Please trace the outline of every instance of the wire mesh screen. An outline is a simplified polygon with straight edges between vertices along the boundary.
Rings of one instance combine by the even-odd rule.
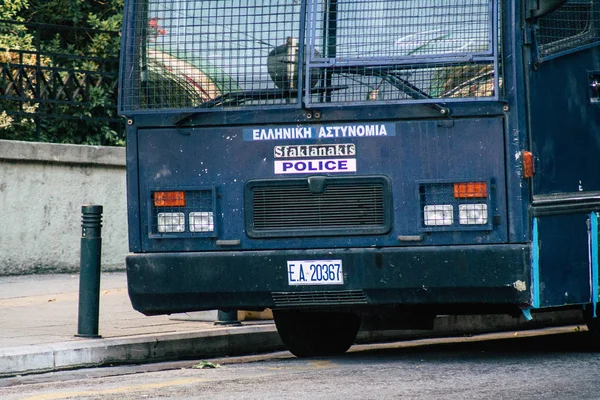
[[[175,234],[191,236],[213,236],[215,232],[214,207],[214,194],[212,190],[188,190],[186,191],[156,191],[151,193],[151,199],[152,205],[150,209],[150,231],[150,236],[171,237]]]
[[[539,51],[540,58],[545,58],[565,52],[600,41],[600,2],[596,0],[570,0],[556,10],[546,16],[539,19],[536,37]]]
[[[135,76],[129,91],[131,98],[124,98],[125,109],[209,108],[248,105],[294,104],[298,101],[296,80],[287,77],[298,76],[298,38],[301,4],[292,0],[265,1],[243,0],[180,0],[139,0],[129,33],[135,35],[139,48],[130,49],[133,55],[131,64],[127,65],[124,76]]]
[[[400,58],[430,56],[476,54],[490,54],[492,50],[491,25],[491,4],[489,0],[448,0],[444,1],[420,0],[316,0],[311,10],[312,34],[313,43],[325,43],[323,58],[337,59],[337,63],[358,60],[365,62],[387,61]]]
[[[327,104],[373,101],[438,101],[444,99],[487,98],[497,96],[498,89],[496,36],[497,32],[496,0],[171,0],[138,0],[130,9],[125,34],[129,37],[123,72],[122,108],[126,111],[166,109],[216,109],[253,106],[299,107],[301,102]]]
[[[469,230],[488,229],[491,222],[490,215],[491,211],[486,182],[471,182],[469,183],[443,183],[421,184],[419,188],[421,211],[421,230]]]
[[[310,74],[321,76],[322,91],[318,93],[313,90],[309,99],[310,103],[340,103],[374,101],[435,101],[449,99],[495,97],[497,90],[495,59],[496,9],[495,2],[488,0],[449,0],[445,1],[421,0],[317,0],[310,9],[309,60]]]

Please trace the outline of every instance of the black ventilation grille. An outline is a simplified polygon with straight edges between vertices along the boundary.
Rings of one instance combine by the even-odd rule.
[[[281,308],[308,307],[350,305],[356,305],[367,304],[367,299],[363,291],[359,290],[348,290],[344,291],[323,291],[315,292],[311,291],[299,292],[273,292],[272,297],[276,307]]]
[[[255,182],[249,185],[247,198],[251,202],[247,216],[247,232],[252,237],[345,235],[354,234],[383,234],[390,230],[390,213],[389,186],[386,179],[372,179],[363,181],[355,178],[344,179],[332,178],[326,180],[322,191],[311,191],[307,179],[281,182]]]

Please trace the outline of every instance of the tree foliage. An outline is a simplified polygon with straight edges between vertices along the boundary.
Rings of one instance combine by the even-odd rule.
[[[21,82],[31,82],[30,87],[62,83],[73,91],[70,95],[76,101],[62,102],[35,103],[33,96],[20,93],[20,101],[0,100],[0,138],[20,140],[39,140],[52,142],[103,145],[123,145],[124,141],[118,131],[119,124],[114,123],[116,90],[115,79],[107,79],[103,74],[110,71],[116,77],[120,40],[119,31],[121,27],[123,0],[4,0],[0,7],[0,19],[31,24],[0,23],[0,50],[0,61],[15,77],[18,70],[22,77]],[[35,118],[43,114],[51,114],[59,118]],[[38,46],[42,53],[39,57],[33,52]],[[85,95],[80,94],[85,88]],[[55,68],[51,73],[50,67]]]

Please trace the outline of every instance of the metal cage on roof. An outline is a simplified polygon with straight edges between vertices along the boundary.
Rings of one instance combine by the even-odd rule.
[[[125,28],[129,39],[124,60],[122,110],[126,112],[181,109],[208,110],[254,107],[294,107],[356,104],[430,102],[497,99],[500,82],[498,63],[498,0],[285,0],[134,0]]]

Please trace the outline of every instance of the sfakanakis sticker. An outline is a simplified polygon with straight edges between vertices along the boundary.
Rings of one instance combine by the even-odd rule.
[[[331,144],[329,145],[282,145],[274,147],[274,158],[278,159],[281,158],[303,158],[326,157],[351,157],[356,155],[356,144]]]

